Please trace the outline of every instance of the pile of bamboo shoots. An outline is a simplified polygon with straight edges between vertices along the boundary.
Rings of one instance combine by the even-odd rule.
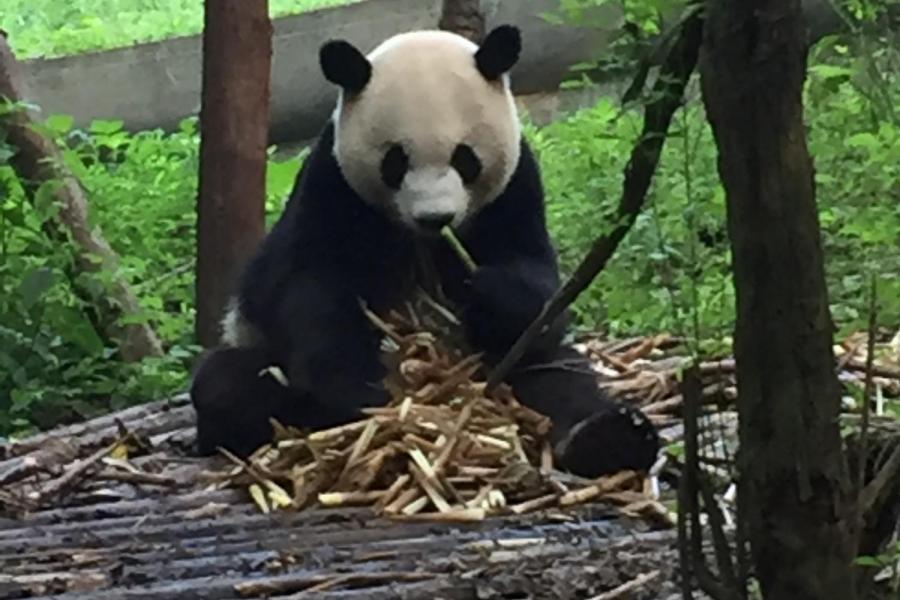
[[[606,497],[635,514],[665,514],[665,510],[644,493],[649,487],[640,474],[626,472],[598,480],[583,480],[554,471],[552,453],[547,438],[551,421],[517,402],[508,387],[501,386],[487,395],[478,355],[467,354],[459,337],[459,325],[452,313],[423,294],[403,312],[395,311],[383,319],[366,310],[370,319],[384,334],[384,356],[390,372],[385,382],[394,400],[386,407],[364,410],[366,418],[337,428],[309,433],[275,424],[275,439],[244,461],[225,452],[235,464],[223,484],[247,486],[254,501],[265,512],[275,509],[300,509],[310,506],[372,506],[378,514],[397,518],[472,521],[494,514],[520,514],[540,509],[569,506]]]

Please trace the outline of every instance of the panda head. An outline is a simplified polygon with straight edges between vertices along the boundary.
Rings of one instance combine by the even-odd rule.
[[[518,59],[521,48],[520,32],[512,26],[500,26],[489,33],[480,46],[458,35],[442,31],[419,31],[393,36],[366,55],[346,41],[330,41],[320,49],[320,65],[326,78],[341,88],[333,120],[335,134],[333,153],[348,184],[365,202],[378,207],[419,233],[433,234],[446,225],[457,226],[499,196],[508,183],[519,161],[521,131],[507,73]]]

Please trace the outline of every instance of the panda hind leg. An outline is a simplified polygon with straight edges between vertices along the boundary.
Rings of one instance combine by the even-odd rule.
[[[293,402],[302,400],[294,391],[282,385],[271,375],[260,375],[270,364],[263,349],[255,348],[225,348],[211,351],[202,358],[192,378],[190,395],[197,417],[197,449],[201,455],[214,454],[219,446],[241,457],[245,457],[272,439],[274,431],[269,419],[280,417]]]
[[[510,376],[509,382],[517,399],[525,405],[549,417],[553,424],[550,437],[554,450],[554,461],[563,469],[584,477],[597,477],[625,470],[647,471],[656,460],[659,448],[659,438],[654,426],[640,411],[614,401],[601,390],[587,360],[573,348],[561,348],[551,362],[518,370]]]
[[[214,454],[219,446],[241,457],[245,457],[272,440],[274,432],[271,421],[273,419],[286,426],[312,430],[326,429],[348,423],[363,416],[358,406],[341,403],[329,403],[313,394],[307,389],[284,385],[272,375],[264,372],[274,364],[264,346],[240,348],[222,348],[211,351],[200,360],[192,379],[190,397],[196,413],[197,449],[201,455]]]

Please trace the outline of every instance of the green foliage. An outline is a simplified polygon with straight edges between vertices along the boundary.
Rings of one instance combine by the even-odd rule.
[[[71,0],[64,2],[57,0],[4,0],[0,26],[8,32],[11,44],[20,58],[43,56],[48,57],[114,48],[173,37],[198,33],[202,30],[203,14],[203,0]],[[275,17],[350,3],[355,0],[269,0],[270,14]]]
[[[199,349],[193,344],[195,203],[199,146],[195,120],[186,120],[178,131],[168,135],[156,130],[129,135],[118,121],[97,121],[86,131],[73,131],[71,118],[52,115],[38,129],[56,137],[63,146],[67,166],[76,174],[91,198],[92,219],[122,257],[120,274],[131,282],[140,299],[143,313],[135,317],[149,322],[166,342],[166,356],[132,365],[120,363],[113,348],[106,347],[90,319],[90,310],[71,292],[72,258],[69,247],[49,240],[41,226],[56,213],[52,184],[39,187],[31,204],[10,166],[0,166],[0,349],[0,433],[21,431],[34,426],[43,427],[174,393],[184,388],[191,360]],[[292,158],[269,161],[267,208],[270,220],[281,210],[300,163]],[[0,156],[11,157],[15,150],[0,142]]]
[[[726,245],[721,242],[710,247],[698,243],[697,234],[701,229],[720,232],[724,221],[724,197],[714,167],[714,150],[700,110],[694,105],[683,117],[683,127],[672,132],[648,202],[648,210],[641,214],[617,253],[593,286],[579,300],[575,307],[581,325],[590,329],[603,328],[616,335],[652,330],[676,330],[686,334],[696,292],[699,296],[703,339],[714,336],[731,322],[733,301]],[[609,227],[621,193],[622,171],[643,122],[638,111],[622,111],[605,99],[596,106],[578,112],[539,131],[529,127],[529,133],[541,161],[548,193],[548,220],[555,235],[564,269],[570,271],[587,251],[592,240]]]
[[[71,119],[52,116],[42,127],[65,140],[67,162],[89,191],[95,221],[122,257],[122,272],[139,293],[145,317],[165,339],[167,356],[135,365],[122,365],[102,342],[68,284],[70,255],[43,235],[40,224],[54,212],[50,187],[39,190],[35,207],[24,201],[23,191],[8,166],[0,169],[0,347],[13,349],[0,354],[0,432],[42,425],[177,392],[185,386],[193,345],[194,211],[198,148],[195,121],[186,121],[178,132],[127,134],[116,121],[95,122],[88,131],[71,131]],[[667,330],[689,335],[712,349],[725,350],[733,320],[733,299],[725,221],[724,195],[716,172],[714,144],[696,96],[674,122],[646,208],[603,274],[574,306],[580,327],[622,335]],[[900,326],[900,190],[896,187],[900,166],[900,138],[896,125],[872,117],[866,96],[838,69],[813,69],[807,94],[811,149],[816,158],[818,193],[834,315],[847,331],[865,327],[865,273],[880,272],[881,324]],[[622,170],[642,124],[639,110],[622,108],[607,98],[543,128],[526,123],[526,134],[538,153],[547,187],[548,219],[565,271],[572,271],[597,235],[608,228],[621,191]],[[279,214],[305,152],[298,157],[269,158],[267,213],[269,223]]]
[[[900,148],[896,107],[900,105],[900,61],[895,33],[861,36],[854,29],[851,35],[822,41],[812,55],[805,101],[810,150],[815,159],[817,188],[833,314],[844,332],[865,327],[864,283],[867,273],[879,272],[879,322],[888,327],[900,324],[900,181]],[[727,342],[733,319],[734,303],[725,219],[724,193],[716,169],[716,151],[695,86],[692,97],[673,125],[645,210],[610,264],[574,307],[582,325],[592,329],[601,327],[618,336],[653,329],[675,330],[705,344]],[[541,159],[548,191],[548,218],[557,239],[564,268],[572,269],[609,222],[620,195],[622,171],[641,124],[640,106],[623,109],[610,98],[544,128],[526,128]],[[624,3],[627,17],[647,29],[663,17],[653,2]],[[560,0],[569,17],[614,0]],[[865,15],[878,15],[874,8]]]
[[[694,318],[700,323],[699,339],[721,338],[729,333],[733,317],[733,296],[725,223],[724,195],[716,169],[716,150],[701,107],[694,100],[674,123],[648,202],[648,206],[609,265],[575,307],[582,324],[590,328],[603,327],[615,335],[662,329],[694,334]],[[880,272],[881,323],[900,325],[900,187],[900,130],[891,122],[870,118],[868,101],[849,81],[834,83],[828,70],[812,70],[807,114],[810,125],[810,148],[816,162],[818,194],[833,311],[837,322],[847,330],[865,327],[865,273]],[[622,171],[642,121],[638,111],[622,111],[608,99],[542,129],[526,128],[541,160],[548,192],[548,218],[556,237],[564,267],[572,269],[588,249],[591,241],[606,227],[620,196]],[[889,91],[900,99],[896,80]],[[721,239],[702,243],[711,235]]]
[[[884,568],[883,567],[895,565],[900,558],[900,542],[894,542],[886,547],[884,552],[877,556],[861,556],[856,559],[856,564],[863,566]]]
[[[597,8],[615,9],[623,16],[626,23],[631,27],[647,34],[654,34],[660,32],[663,20],[671,19],[687,6],[689,0],[560,0],[558,11],[545,16],[554,21],[588,24],[609,27],[609,21],[594,21],[607,16],[611,13],[598,11]]]
[[[896,596],[900,591],[900,542],[895,540],[889,543],[885,549],[879,555],[871,556],[865,555],[857,557],[855,564],[861,567],[865,567],[873,569],[877,572],[884,571],[887,576],[887,588]]]

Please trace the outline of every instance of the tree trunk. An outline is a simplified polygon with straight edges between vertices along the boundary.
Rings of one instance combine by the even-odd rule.
[[[457,33],[477,43],[481,42],[485,34],[485,21],[480,4],[480,0],[443,0],[441,14],[438,25],[440,29]]]
[[[207,347],[218,343],[223,309],[234,290],[238,274],[265,234],[264,220],[270,75],[272,47],[272,26],[268,17],[268,0],[206,0],[203,39],[203,66],[197,242],[196,333],[199,342]]]
[[[74,292],[86,305],[86,313],[98,334],[118,347],[122,359],[129,362],[162,355],[161,343],[153,329],[146,323],[123,324],[121,319],[141,313],[140,304],[129,284],[117,273],[119,258],[104,238],[99,228],[90,224],[88,199],[76,177],[66,167],[63,157],[54,141],[33,128],[34,122],[26,111],[6,115],[3,122],[7,140],[18,152],[9,160],[28,194],[33,195],[43,183],[58,182],[54,195],[59,207],[58,215],[43,222],[44,233],[60,244],[71,243],[74,271],[69,278]],[[0,34],[0,96],[12,102],[27,100],[22,69],[4,35]],[[86,274],[86,278],[76,276]]]
[[[740,489],[747,511],[747,527],[757,574],[766,600],[852,600],[853,596],[853,497],[838,426],[840,393],[832,350],[833,328],[828,306],[811,159],[805,141],[802,99],[807,54],[805,29],[799,0],[721,0],[708,3],[702,82],[704,99],[719,151],[719,169],[727,194],[728,227],[731,240],[738,315],[735,336],[740,422]]]

